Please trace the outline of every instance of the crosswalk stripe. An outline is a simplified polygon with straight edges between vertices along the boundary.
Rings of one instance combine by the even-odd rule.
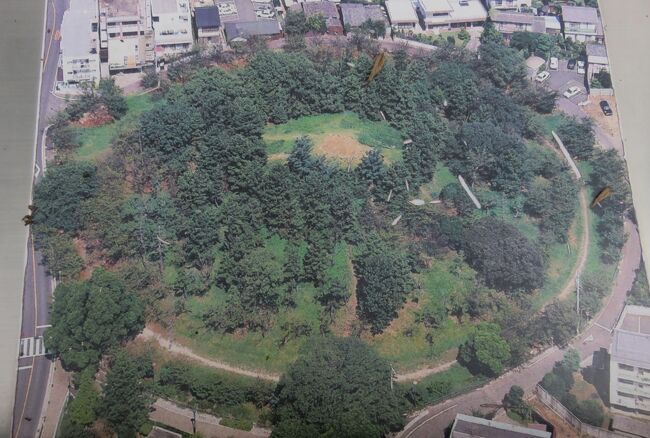
[[[19,357],[29,357],[40,356],[48,354],[47,350],[42,337],[32,337],[28,338],[23,338],[20,340],[19,353]]]

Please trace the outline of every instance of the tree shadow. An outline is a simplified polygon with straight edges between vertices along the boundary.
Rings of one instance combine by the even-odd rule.
[[[607,406],[609,406],[609,381],[610,377],[609,362],[609,355],[606,349],[603,348],[593,353],[592,365],[586,367],[581,370],[581,374],[585,381],[591,384],[595,387],[598,394],[603,403]]]

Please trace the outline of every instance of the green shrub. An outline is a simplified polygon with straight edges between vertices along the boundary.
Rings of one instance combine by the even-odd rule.
[[[250,431],[253,427],[253,423],[249,420],[229,418],[225,418],[220,421],[220,425],[232,428],[246,431]]]

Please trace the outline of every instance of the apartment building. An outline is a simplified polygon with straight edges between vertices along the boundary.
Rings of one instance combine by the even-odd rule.
[[[422,17],[427,30],[440,31],[449,30],[453,28],[466,28],[483,25],[488,15],[486,9],[480,0],[417,0],[417,7]]]
[[[152,24],[154,31],[155,47],[155,51],[157,58],[162,58],[186,52],[192,48],[193,42],[193,36],[191,16],[188,0],[151,0],[151,8]]]
[[[62,79],[63,85],[73,85],[85,82],[97,83],[100,78],[99,39],[98,27],[99,23],[98,14],[98,5],[96,0],[71,0],[69,9],[64,12],[61,28],[61,39],[59,65],[62,72]]]
[[[617,325],[614,330],[613,340],[610,349],[610,406],[614,409],[639,415],[650,416],[650,308],[641,306],[627,305],[624,309]]]
[[[150,0],[100,0],[100,58],[102,62],[108,64],[109,73],[139,70],[148,65],[153,65],[155,61],[155,52],[154,33],[152,28],[151,7]]]
[[[563,30],[565,38],[572,39],[573,41],[586,42],[593,42],[602,43],[604,40],[604,34],[601,21],[596,8],[563,5],[562,8],[562,14]]]

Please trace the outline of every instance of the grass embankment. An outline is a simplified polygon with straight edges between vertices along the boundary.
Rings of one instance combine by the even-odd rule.
[[[128,112],[121,119],[109,124],[101,126],[88,128],[77,128],[76,130],[81,147],[77,151],[77,158],[84,160],[93,160],[99,157],[109,149],[112,141],[118,133],[122,132],[130,127],[135,126],[141,114],[153,107],[154,103],[149,95],[133,95],[125,97],[128,107]]]
[[[399,131],[391,127],[388,123],[363,120],[356,114],[352,112],[336,113],[302,117],[280,125],[268,124],[265,130],[263,138],[267,145],[267,152],[271,158],[280,159],[285,158],[291,151],[296,139],[302,136],[308,136],[313,140],[316,152],[331,158],[339,157],[345,159],[351,156],[362,156],[370,148],[377,148],[388,162],[401,161],[402,136]],[[344,144],[340,149],[335,146]]]

